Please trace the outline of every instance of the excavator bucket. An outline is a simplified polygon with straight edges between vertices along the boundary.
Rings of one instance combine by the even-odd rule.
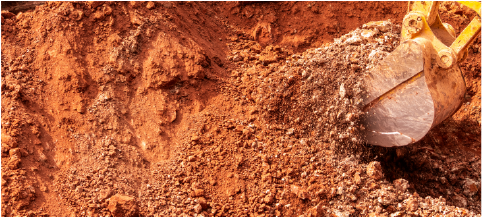
[[[366,139],[369,144],[388,147],[409,145],[418,141],[426,135],[428,131],[456,112],[462,104],[466,90],[465,82],[458,64],[464,57],[468,46],[480,32],[480,2],[460,2],[475,10],[479,13],[457,38],[450,24],[442,23],[438,14],[438,2],[409,2],[409,13],[405,16],[402,27],[402,43],[364,77],[364,85],[367,94],[362,103],[365,114],[364,121]]]
[[[401,44],[380,63],[368,73],[364,79],[367,95],[363,103],[366,114],[364,122],[366,130],[366,138],[369,144],[388,147],[408,145],[422,139],[429,130],[454,113],[460,106],[463,100],[466,88],[464,79],[458,66],[446,70],[438,68],[430,57],[430,49],[420,40],[408,40]]]

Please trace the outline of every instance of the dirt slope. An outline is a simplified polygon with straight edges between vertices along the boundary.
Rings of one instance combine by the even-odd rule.
[[[480,215],[480,36],[469,49],[468,57],[461,65],[467,84],[467,101],[457,113],[428,134],[422,141],[409,147],[389,149],[365,145],[359,135],[357,98],[362,94],[359,76],[398,46],[400,24],[406,12],[406,2],[98,2],[49,2],[33,10],[16,14],[2,11],[1,100],[2,216],[135,216],[198,215],[211,216],[305,216],[426,215],[444,214]],[[453,25],[458,35],[476,14],[454,3],[443,3],[440,11],[442,19]],[[362,28],[365,22],[387,20],[386,27]],[[360,38],[362,30],[371,35],[353,43],[353,38]]]

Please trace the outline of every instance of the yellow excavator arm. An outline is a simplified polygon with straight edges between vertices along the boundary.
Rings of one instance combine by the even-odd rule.
[[[467,48],[480,33],[481,24],[480,15],[480,2],[460,2],[478,13],[457,38],[454,29],[450,24],[441,21],[438,11],[440,2],[422,1],[415,1],[408,4],[408,12],[403,21],[401,35],[401,44],[374,68],[367,73],[364,79],[367,94],[363,102],[363,110],[366,114],[364,122],[367,142],[371,144],[388,147],[395,146],[404,146],[418,141],[424,137],[428,131],[456,112],[462,104],[466,90],[465,82],[458,64],[462,61],[467,54]]]

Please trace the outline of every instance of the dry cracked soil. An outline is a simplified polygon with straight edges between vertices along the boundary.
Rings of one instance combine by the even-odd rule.
[[[460,64],[467,86],[464,103],[458,112],[430,131],[421,141],[407,147],[385,148],[370,146],[364,142],[360,98],[364,95],[361,77],[399,45],[400,24],[407,11],[407,2],[76,2],[8,3],[2,2],[1,35],[1,216],[317,216],[480,216],[481,184],[480,35],[468,49],[468,57]],[[451,24],[458,35],[476,14],[457,2],[443,2],[439,12],[442,20]]]

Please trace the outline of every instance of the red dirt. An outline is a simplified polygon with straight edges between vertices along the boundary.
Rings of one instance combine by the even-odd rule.
[[[444,203],[454,212],[480,214],[480,96],[480,36],[469,49],[467,60],[460,64],[467,84],[467,101],[456,114],[434,129],[419,143],[406,147],[389,149],[362,145],[356,138],[357,127],[336,123],[323,129],[307,125],[330,122],[302,106],[291,106],[291,102],[302,99],[302,94],[305,76],[300,70],[288,75],[282,68],[318,51],[310,48],[329,47],[331,42],[370,21],[390,20],[399,25],[406,13],[406,2],[108,2],[49,2],[33,10],[17,14],[2,11],[1,137],[2,143],[2,216],[56,216],[191,215],[195,214],[232,216],[249,215],[320,216],[325,213],[341,216],[347,213],[354,215],[386,215],[397,212],[430,216],[423,204]],[[442,20],[454,26],[458,35],[476,14],[455,3],[444,3],[440,10]],[[352,67],[339,61],[339,66],[316,66],[326,71],[326,80],[319,74],[314,77],[328,86],[344,80],[334,75]],[[327,105],[337,105],[342,101],[330,99],[340,90],[327,88],[325,94],[316,92]],[[355,140],[332,139],[330,132],[353,132]],[[402,199],[378,202],[386,194],[391,195],[394,187]],[[355,87],[357,70],[347,73],[347,87]],[[348,102],[335,111],[357,114]],[[346,149],[350,144],[359,144],[362,149]],[[347,93],[351,100],[357,95]],[[280,93],[274,89],[284,87]]]

